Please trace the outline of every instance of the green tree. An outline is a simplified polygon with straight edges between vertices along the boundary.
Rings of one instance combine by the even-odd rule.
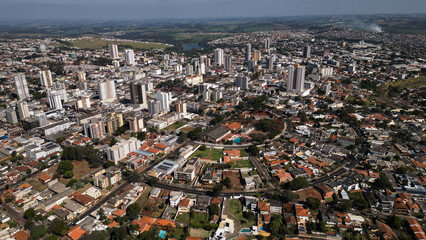
[[[229,177],[226,177],[223,182],[224,186],[225,186],[229,189],[233,188],[232,187],[232,183]]]
[[[128,206],[126,210],[126,214],[129,219],[132,220],[137,218],[139,214],[142,209],[141,208],[138,204],[132,204]]]
[[[401,220],[401,218],[395,215],[390,215],[392,216],[388,216],[388,218],[386,220],[386,224],[387,224],[393,229],[399,230],[400,229],[402,225]]]
[[[72,171],[74,167],[74,166],[72,162],[73,161],[66,160],[65,161],[61,161],[58,165],[58,167],[56,171],[56,172],[60,174],[64,174],[67,171]]]
[[[44,237],[46,235],[47,231],[44,225],[41,224],[41,225],[34,226],[31,230],[30,234],[31,238],[36,239],[38,239]]]
[[[290,189],[295,190],[301,189],[307,187],[308,185],[308,180],[304,177],[298,177],[294,179],[289,183],[289,185]]]
[[[30,208],[24,212],[24,218],[26,219],[33,218],[35,216],[35,212],[34,208]]]
[[[309,209],[316,210],[319,208],[321,202],[320,200],[316,198],[308,197],[306,200],[306,204]]]
[[[64,176],[64,178],[68,179],[73,177],[74,175],[73,171],[69,170],[71,171],[66,171],[63,176]]]
[[[115,145],[118,141],[113,137],[110,141],[109,147],[110,146],[111,147]]]
[[[205,146],[204,144],[200,146],[199,149],[201,151],[203,151],[207,150],[206,144]]]
[[[51,223],[49,226],[49,232],[53,233],[57,235],[62,236],[66,235],[69,228],[67,224],[62,219],[56,218],[51,222]]]
[[[211,194],[214,197],[216,197],[220,195],[223,189],[223,185],[219,183],[216,183],[213,187]]]
[[[218,205],[216,204],[212,204],[208,207],[209,210],[209,214],[212,215],[219,215],[220,213],[220,209]]]
[[[247,150],[248,153],[252,156],[258,156],[259,154],[259,150],[256,145],[250,145]]]

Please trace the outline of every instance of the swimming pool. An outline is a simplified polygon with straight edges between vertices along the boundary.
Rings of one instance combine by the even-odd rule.
[[[232,141],[235,143],[240,143],[240,137],[238,137]]]
[[[246,228],[245,228],[240,231],[243,233],[249,233],[252,231],[250,229]]]
[[[159,235],[161,238],[165,238],[166,232],[165,230],[161,230],[159,233]]]
[[[261,231],[267,231],[267,229],[262,227],[262,226],[258,229]]]

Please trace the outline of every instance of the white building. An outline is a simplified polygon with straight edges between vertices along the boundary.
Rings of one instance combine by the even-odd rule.
[[[224,63],[224,53],[223,49],[218,48],[214,50],[214,64],[217,65],[223,65]]]
[[[17,106],[20,119],[25,119],[30,117],[30,114],[28,108],[27,102],[23,101],[22,102],[18,102]]]
[[[91,106],[90,97],[82,97],[82,98],[76,101],[75,104],[75,108],[76,110],[83,109],[90,109]]]
[[[109,50],[110,58],[113,59],[118,59],[119,57],[118,48],[117,44],[110,44],[109,46]]]
[[[59,93],[55,91],[48,91],[47,94],[48,101],[50,108],[54,110],[58,109],[62,109],[62,106],[61,97]]]
[[[127,65],[134,65],[136,64],[133,50],[129,49],[125,50],[125,61]]]
[[[171,101],[172,99],[171,94],[170,92],[166,93],[164,93],[160,91],[159,90],[156,94],[156,99],[160,102],[161,108],[160,112],[161,111],[168,111],[170,106]]]
[[[127,157],[128,154],[140,148],[141,144],[141,141],[133,137],[126,141],[124,141],[124,140],[111,147],[107,149],[107,154],[108,160],[112,161],[116,164],[121,160]]]
[[[43,132],[45,136],[47,136],[52,135],[64,130],[69,129],[72,124],[71,122],[67,121],[62,121],[49,125],[45,126],[40,128]]]
[[[14,76],[14,81],[17,93],[18,96],[20,100],[23,100],[27,98],[30,98],[30,96],[27,84],[26,78],[24,73],[18,73],[18,74]]]
[[[51,88],[53,84],[52,75],[50,70],[43,70],[39,72],[39,74],[42,87],[43,85],[46,88]]]
[[[105,82],[100,82],[99,85],[99,96],[101,101],[112,101],[116,99],[116,91],[115,84],[114,80],[108,80]]]
[[[171,191],[169,195],[169,200],[171,208],[172,207],[177,207],[183,197],[183,192],[181,191]]]

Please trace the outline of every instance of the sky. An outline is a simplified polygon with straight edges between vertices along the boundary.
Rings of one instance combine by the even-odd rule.
[[[44,20],[52,19],[75,20],[128,20],[151,19],[203,18],[262,17],[298,16],[309,15],[336,15],[388,13],[393,14],[426,13],[426,0],[0,0],[0,19],[9,20]]]

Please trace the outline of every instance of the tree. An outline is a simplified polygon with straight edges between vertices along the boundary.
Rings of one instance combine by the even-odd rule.
[[[207,149],[206,144],[205,146],[204,144],[200,146],[199,149],[201,151],[205,151]]]
[[[122,240],[126,239],[128,235],[125,227],[123,226],[124,227],[114,228],[110,235],[110,239],[113,240]]]
[[[63,176],[64,176],[64,178],[68,179],[73,177],[74,175],[73,171],[66,171]]]
[[[26,219],[33,218],[35,216],[35,212],[34,208],[30,208],[24,212],[24,218]]]
[[[219,215],[220,213],[220,209],[218,205],[216,204],[212,204],[208,207],[209,210],[209,214],[212,215]]]
[[[47,231],[44,225],[41,224],[41,225],[34,226],[31,230],[30,235],[32,239],[38,239],[44,237],[46,235]]]
[[[60,174],[64,174],[66,171],[70,171],[73,170],[74,166],[72,162],[73,161],[66,160],[65,161],[61,161],[58,165],[58,167],[56,171],[56,172]]]
[[[138,204],[132,204],[128,206],[126,210],[126,214],[129,219],[132,220],[137,218],[139,214],[142,209],[141,208]]]
[[[110,141],[109,147],[110,146],[111,147],[115,145],[118,141],[113,137]]]
[[[399,217],[395,215],[393,215],[389,216],[386,220],[386,224],[387,224],[393,229],[399,230],[401,227],[402,226],[400,217]]]
[[[299,195],[298,195],[294,193],[290,190],[286,189],[282,189],[284,190],[282,191],[280,196],[279,196],[281,201],[285,203],[291,202],[299,198]]]
[[[256,145],[250,145],[247,150],[248,153],[253,156],[258,156],[259,154],[259,150]]]
[[[78,182],[77,181],[77,180],[73,178],[71,179],[70,180],[66,185],[67,187],[71,187]]]
[[[62,137],[58,137],[56,140],[57,143],[62,143],[64,140],[64,138]]]
[[[128,181],[131,182],[138,182],[140,180],[140,176],[137,171],[127,170],[123,173],[124,178]]]
[[[216,197],[220,195],[222,190],[223,190],[223,185],[218,183],[216,183],[213,187],[211,194],[214,197]]]
[[[98,210],[97,214],[98,212],[99,218],[102,222],[105,218],[106,218],[104,209],[102,207]]]
[[[308,185],[308,180],[304,177],[298,177],[294,179],[289,183],[289,185],[290,189],[295,190],[301,189],[307,187]]]
[[[229,189],[233,188],[232,187],[232,184],[230,178],[228,177],[226,177],[223,182],[224,186],[225,186]]]
[[[306,204],[309,209],[313,210],[317,210],[319,208],[320,204],[321,203],[319,199],[310,197],[309,196],[306,200]]]
[[[57,235],[62,236],[66,235],[68,230],[68,225],[62,219],[56,218],[51,222],[51,223],[48,229],[50,230],[48,231]]]

